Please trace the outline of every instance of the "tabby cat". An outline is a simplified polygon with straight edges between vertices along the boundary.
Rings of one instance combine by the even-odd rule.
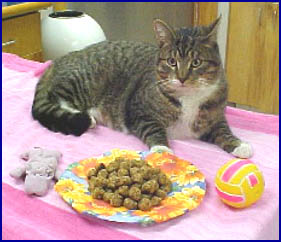
[[[224,114],[227,98],[227,85],[216,39],[219,19],[207,26],[174,29],[161,20],[157,19],[152,22],[158,45],[140,42],[120,41],[107,41],[92,45],[80,51],[73,52],[55,60],[44,73],[37,85],[32,110],[33,117],[50,130],[79,136],[97,124],[101,124],[117,130],[137,136],[154,151],[160,150],[173,152],[168,148],[168,138],[181,138],[190,137],[213,143],[237,157],[248,158],[253,154],[251,146],[233,135],[226,121]]]

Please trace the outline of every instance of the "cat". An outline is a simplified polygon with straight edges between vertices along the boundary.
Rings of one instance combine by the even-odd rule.
[[[121,41],[106,41],[91,45],[79,51],[72,52],[55,60],[44,73],[37,84],[32,107],[32,114],[33,118],[52,131],[79,136],[99,124],[104,125],[119,131],[135,135],[148,145],[151,151],[173,151],[169,148],[168,139],[191,137],[212,143],[217,145],[227,152],[241,158],[251,157],[253,152],[251,145],[234,136],[228,125],[224,115],[224,111],[227,101],[227,84],[216,39],[220,17],[209,25],[174,29],[160,19],[153,20],[153,27],[158,45],[143,42]]]

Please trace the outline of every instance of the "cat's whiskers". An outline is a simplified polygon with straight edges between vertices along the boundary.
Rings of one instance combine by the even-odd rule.
[[[197,81],[198,83],[205,86],[209,86],[210,85],[207,81],[207,79],[203,78],[199,78]]]
[[[162,80],[159,80],[155,83],[158,85],[162,85],[163,84],[164,85],[170,82],[170,80],[166,79]]]
[[[152,86],[152,88],[161,86],[167,88],[169,87],[169,84],[167,84],[171,81],[167,80],[159,80],[155,83],[156,84]]]
[[[156,84],[149,88],[152,89],[156,87],[157,88],[162,88],[162,90],[164,90],[168,93],[172,93],[176,91],[168,84],[171,82],[171,81],[167,79],[161,79],[163,80],[158,80],[158,81],[154,83]]]

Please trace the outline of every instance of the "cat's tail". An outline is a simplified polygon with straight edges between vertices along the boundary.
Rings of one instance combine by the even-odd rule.
[[[32,108],[32,115],[35,120],[38,120],[40,124],[51,130],[55,132],[60,132],[64,134],[72,134],[76,136],[80,136],[82,134],[87,131],[91,124],[91,119],[87,113],[79,112],[72,112],[68,110],[63,109],[59,102],[53,102],[47,98],[42,98],[42,95],[36,94],[35,93],[35,97]],[[40,99],[38,98],[40,95]]]
[[[33,103],[32,108],[32,115],[34,119],[39,121],[41,125],[55,132],[60,132],[64,134],[72,134],[76,136],[80,136],[82,134],[87,131],[91,124],[91,118],[87,112],[82,112],[69,108],[65,108],[64,105],[51,95],[47,88],[45,87],[39,82],[37,86]]]

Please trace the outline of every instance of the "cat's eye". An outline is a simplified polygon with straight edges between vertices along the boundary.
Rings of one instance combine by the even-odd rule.
[[[203,62],[199,59],[194,59],[191,64],[193,68],[194,67],[197,67],[201,65],[202,63]]]
[[[167,63],[172,66],[176,66],[177,64],[177,62],[175,58],[171,57],[172,58],[167,59]]]

